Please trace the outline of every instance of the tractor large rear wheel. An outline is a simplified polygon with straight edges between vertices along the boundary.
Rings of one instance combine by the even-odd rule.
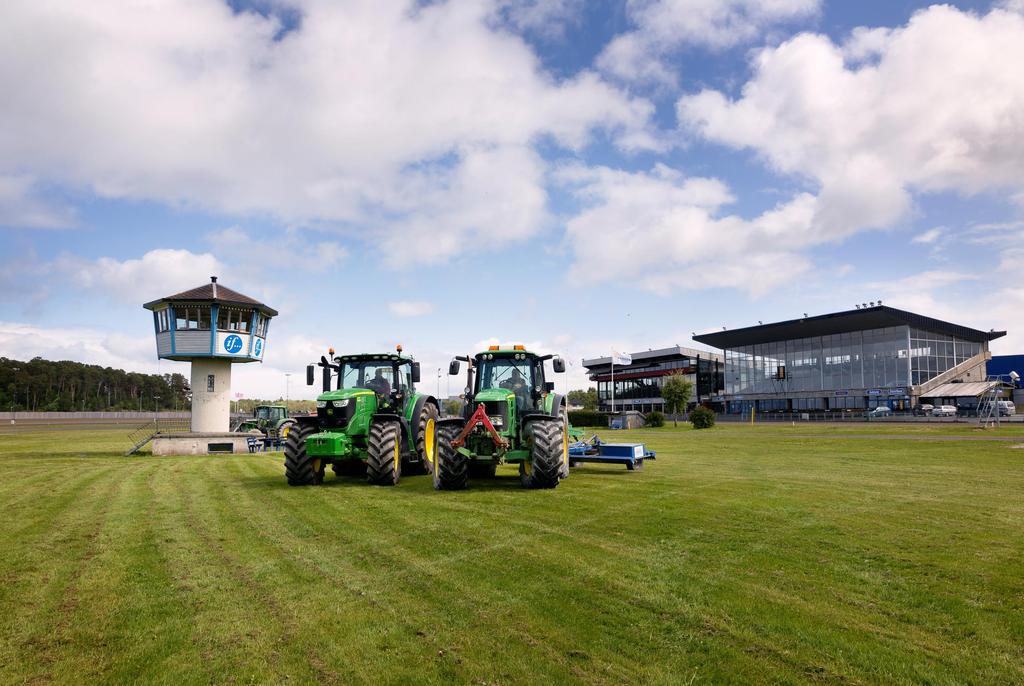
[[[531,435],[531,453],[529,461],[521,463],[520,471],[522,486],[529,488],[555,488],[558,484],[563,462],[563,442],[562,425],[558,419],[538,419],[531,422],[529,427]]]
[[[440,416],[437,407],[431,403],[424,403],[418,419],[416,438],[416,449],[419,460],[417,466],[422,474],[433,474],[436,460],[437,446],[437,428],[436,423]]]
[[[378,420],[371,424],[367,440],[367,452],[366,473],[368,482],[375,485],[392,486],[399,482],[401,474],[401,426],[399,422],[394,420]]]
[[[468,477],[468,461],[466,457],[450,444],[457,438],[462,429],[462,425],[445,425],[438,429],[436,460],[433,483],[436,490],[461,490],[466,488]]]
[[[325,466],[319,457],[312,457],[307,454],[306,447],[306,438],[316,431],[315,427],[306,425],[299,425],[290,431],[284,445],[284,462],[287,480],[289,485],[296,486],[315,485],[323,482]]]

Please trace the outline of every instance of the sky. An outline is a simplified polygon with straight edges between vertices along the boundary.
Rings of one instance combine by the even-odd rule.
[[[134,0],[7,0],[0,13],[0,357],[74,360],[139,371],[187,373],[187,364],[157,360],[151,316],[141,303],[207,283],[210,276],[281,311],[271,324],[264,362],[234,366],[233,390],[249,397],[315,397],[304,384],[304,366],[327,351],[389,351],[398,343],[421,362],[426,389],[447,394],[458,386],[436,370],[490,342],[519,343],[564,356],[570,364],[558,390],[587,386],[581,359],[675,345],[696,347],[692,334],[848,309],[874,301],[985,330],[1008,330],[992,347],[996,354],[1024,353],[1024,77],[1024,1],[926,3],[886,0],[851,3],[821,0]]]

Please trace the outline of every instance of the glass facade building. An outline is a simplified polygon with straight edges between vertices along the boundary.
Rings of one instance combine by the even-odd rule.
[[[673,374],[681,374],[695,384],[691,403],[710,400],[721,393],[724,386],[724,356],[717,353],[677,347],[633,353],[632,364],[624,366],[616,365],[613,375],[610,358],[599,358],[582,361],[592,380],[597,384],[600,411],[611,411],[613,395],[616,411],[635,410],[645,413],[654,410],[665,412],[661,389],[666,379]]]
[[[987,357],[987,342],[1004,332],[983,332],[881,306],[875,308],[699,336],[695,340],[724,347],[725,366],[723,399],[729,412],[747,412],[752,406],[762,411],[781,411],[866,409],[885,404],[896,410],[909,409],[909,404],[924,393],[932,382],[961,365],[973,369]]]

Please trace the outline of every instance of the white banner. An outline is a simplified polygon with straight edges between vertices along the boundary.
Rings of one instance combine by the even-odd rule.
[[[617,365],[624,366],[632,364],[632,358],[630,354],[622,353],[618,352],[613,349],[612,352],[612,364]]]

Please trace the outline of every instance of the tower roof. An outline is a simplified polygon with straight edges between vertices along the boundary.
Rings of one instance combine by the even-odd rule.
[[[272,317],[278,314],[276,310],[252,298],[217,283],[217,277],[210,277],[212,282],[146,303],[142,306],[151,310],[158,304],[173,302],[202,302],[219,303],[248,306],[261,310],[265,314]]]

